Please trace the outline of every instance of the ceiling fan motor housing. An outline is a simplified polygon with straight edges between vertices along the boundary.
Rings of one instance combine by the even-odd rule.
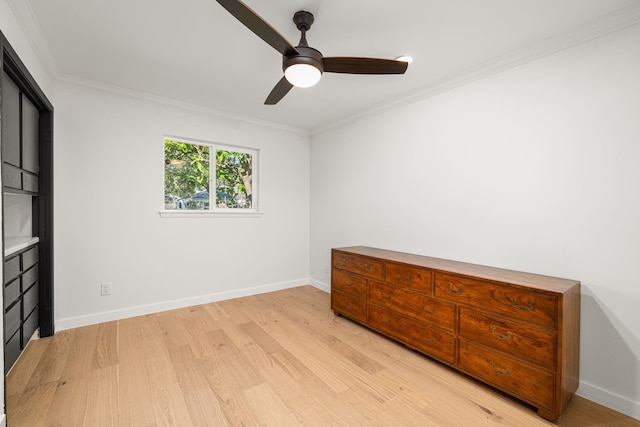
[[[319,69],[322,74],[324,72],[323,61],[323,57],[321,53],[317,50],[311,47],[299,46],[295,47],[299,51],[299,55],[294,54],[289,56],[283,56],[283,71],[289,67],[295,64],[306,64],[311,65]]]
[[[297,11],[293,17],[293,21],[299,31],[308,31],[311,27],[314,21],[314,16],[311,12],[305,11]]]

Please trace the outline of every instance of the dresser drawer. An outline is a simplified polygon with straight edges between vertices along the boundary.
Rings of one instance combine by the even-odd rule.
[[[5,163],[2,168],[2,180],[3,186],[18,189],[22,189],[22,173],[20,169],[14,166]]]
[[[21,335],[19,331],[10,338],[4,347],[5,365],[5,375],[13,365],[18,358],[20,354],[21,350]]]
[[[486,382],[511,393],[532,404],[539,407],[552,408],[554,404],[554,375],[550,373],[524,363],[498,352],[470,342],[460,338],[459,343],[459,357],[458,368]]]
[[[34,266],[27,271],[23,273],[22,278],[22,285],[23,289],[27,289],[28,288],[34,283],[38,280],[38,267]]]
[[[417,268],[393,262],[387,262],[385,268],[385,282],[414,289],[426,293],[431,293],[431,271],[426,269]]]
[[[22,267],[24,271],[33,265],[38,262],[39,258],[38,246],[36,246],[22,253]]]
[[[38,290],[38,283],[34,283],[29,289],[24,292],[23,299],[23,311],[25,317],[37,306],[39,297]]]
[[[12,280],[21,273],[21,269],[20,260],[20,256],[18,255],[4,261],[3,273],[4,279],[4,284]]]
[[[4,289],[4,310],[11,305],[20,298],[21,290],[21,278],[18,278],[6,285]]]
[[[382,260],[359,255],[343,253],[343,252],[336,251],[332,253],[332,267],[344,270],[365,276],[372,279],[382,280],[383,276]]]
[[[367,281],[364,277],[345,272],[335,269],[332,270],[331,282],[332,288],[352,295],[366,300],[367,294]]]
[[[39,184],[38,175],[31,174],[23,171],[22,176],[22,187],[25,191],[38,192],[39,190]]]
[[[438,326],[447,330],[453,331],[455,318],[455,305],[406,289],[371,281],[369,288],[369,301],[374,304]]]
[[[459,336],[481,343],[537,364],[548,369],[553,369],[555,365],[555,358],[556,342],[555,335],[526,327],[495,317],[490,316],[465,308],[461,308],[459,320]]]
[[[552,328],[556,327],[557,311],[557,299],[553,296],[522,290],[518,288],[491,282],[467,278],[455,275],[436,273],[435,280],[435,295],[459,303],[468,304],[481,307],[485,310],[511,316],[525,322],[532,322]]]
[[[21,303],[16,303],[5,313],[4,322],[4,327],[5,337],[9,337],[13,335],[15,331],[19,329],[21,322]]]
[[[450,364],[454,363],[455,343],[455,339],[453,335],[432,327],[420,322],[388,310],[369,305],[369,326],[383,333],[393,337],[410,347]]]
[[[367,317],[366,302],[365,300],[361,300],[352,296],[338,291],[332,290],[331,295],[331,309],[338,313],[357,321],[364,323],[366,323]]]
[[[28,318],[24,321],[23,325],[22,348],[26,347],[26,346],[33,335],[38,328],[38,310],[36,309],[31,312]]]

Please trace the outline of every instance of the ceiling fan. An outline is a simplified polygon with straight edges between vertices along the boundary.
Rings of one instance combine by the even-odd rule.
[[[294,86],[301,87],[309,87],[318,82],[323,72],[355,74],[403,74],[409,65],[407,61],[373,58],[351,57],[324,57],[321,52],[309,46],[306,39],[306,33],[314,22],[314,16],[308,11],[299,11],[294,14],[293,20],[297,28],[301,33],[301,38],[298,46],[294,47],[277,31],[244,3],[238,0],[216,0],[223,7],[254,33],[282,54],[283,62],[284,77],[278,82],[265,100],[265,105],[276,105]]]

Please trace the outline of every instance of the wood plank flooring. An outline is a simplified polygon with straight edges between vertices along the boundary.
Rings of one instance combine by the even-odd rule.
[[[59,332],[53,337],[32,341],[6,379],[7,427],[71,426],[261,426],[276,427],[299,426],[548,426],[552,424],[538,417],[535,410],[498,392],[331,312],[329,295],[309,286],[165,312]],[[558,424],[564,426],[640,426],[640,422],[576,396]]]

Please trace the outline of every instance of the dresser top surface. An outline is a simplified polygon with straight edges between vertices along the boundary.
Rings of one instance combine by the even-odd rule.
[[[335,248],[331,250],[376,258],[423,267],[438,271],[476,277],[481,279],[518,285],[558,293],[564,293],[576,286],[580,285],[579,281],[493,267],[419,255],[363,246],[354,246],[350,247]]]

